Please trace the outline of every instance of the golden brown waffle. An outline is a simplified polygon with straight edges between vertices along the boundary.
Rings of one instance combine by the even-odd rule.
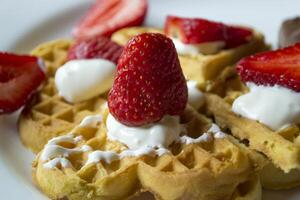
[[[74,104],[69,103],[65,101],[59,96],[54,83],[54,76],[57,69],[66,62],[67,51],[71,44],[71,40],[58,40],[43,44],[34,49],[31,54],[39,57],[43,59],[45,63],[46,69],[47,80],[42,86],[26,108],[24,110],[20,116],[19,121],[19,130],[21,139],[24,145],[29,148],[34,152],[39,152],[47,142],[50,139],[59,135],[64,134],[69,131],[82,120],[82,118],[89,114],[99,111],[102,105],[105,101],[105,97],[99,97],[86,101]]]
[[[78,149],[84,145],[88,145],[93,149],[86,152],[82,152],[72,155],[66,156],[72,166],[64,168],[60,165],[54,168],[48,169],[43,165],[48,161],[42,161],[41,156],[43,152],[38,155],[33,165],[34,170],[33,175],[38,186],[52,199],[68,199],[72,200],[93,199],[126,199],[147,191],[153,194],[156,199],[171,200],[175,199],[204,200],[261,200],[261,188],[255,171],[259,169],[263,163],[263,158],[258,154],[252,152],[229,136],[221,139],[215,139],[202,143],[186,145],[175,144],[171,146],[171,154],[165,154],[159,157],[144,156],[138,157],[126,157],[108,164],[102,161],[85,165],[88,155],[91,151],[100,150],[104,151],[111,150],[119,152],[127,148],[120,143],[107,140],[105,122],[106,115],[104,115],[104,123],[100,123],[94,127],[77,127],[72,131],[73,137],[82,136],[82,140],[78,142],[61,142],[57,145],[69,149]],[[182,122],[186,124],[188,132],[190,136],[199,136],[211,126],[211,120],[188,107],[182,117]]]
[[[237,74],[234,66],[226,66],[215,79],[207,84],[206,88],[206,92],[213,93],[218,95],[223,98],[227,102],[232,103],[236,98],[242,94],[247,92],[248,88],[242,83],[238,74]]]
[[[207,109],[209,113],[213,115],[216,121],[221,127],[229,129],[233,135],[242,141],[248,144],[250,148],[261,152],[269,158],[271,162],[262,170],[261,174],[263,186],[267,188],[278,189],[294,187],[300,185],[300,131],[299,127],[295,125],[276,132],[270,129],[262,124],[255,121],[238,116],[231,109],[231,104],[225,101],[222,98],[212,94],[206,94],[207,102]]]
[[[214,81],[226,67],[234,64],[243,57],[262,51],[267,50],[270,48],[265,42],[262,34],[254,31],[254,36],[248,43],[235,48],[220,51],[219,53],[208,55],[199,54],[195,55],[179,55],[179,59],[185,76],[190,80],[194,80],[198,82],[199,88],[203,91],[208,91],[212,86]],[[146,32],[153,32],[164,33],[160,30],[155,28],[139,27],[133,27],[129,28],[126,28],[116,32],[112,36],[112,40],[113,40],[121,45],[125,45],[129,39],[138,34]]]
[[[155,33],[159,33],[163,34],[163,31],[157,28],[147,27],[131,27],[127,28],[124,28],[115,32],[111,37],[112,40],[120,45],[124,46],[131,38],[138,34],[150,32]]]

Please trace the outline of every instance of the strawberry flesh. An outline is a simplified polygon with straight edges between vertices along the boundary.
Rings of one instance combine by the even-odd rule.
[[[186,81],[183,74],[174,45],[171,40],[161,34],[155,33],[145,33],[136,36],[129,41],[125,47],[119,61],[113,86],[109,94],[108,100],[108,104],[110,112],[117,120],[126,125],[131,126],[139,126],[159,121],[165,115],[179,115],[185,108],[187,101],[187,88]]]
[[[0,114],[5,114],[10,113],[15,111],[25,104],[34,92],[45,78],[45,75],[41,69],[39,60],[37,57],[31,56],[21,55],[23,56],[7,53],[0,53]]]
[[[111,36],[111,34],[120,29],[126,27],[134,26],[138,26],[142,24],[145,18],[147,10],[148,5],[147,0],[97,0],[87,13],[82,19],[80,23],[73,29],[73,36],[76,38],[89,38],[98,35],[107,36]]]
[[[209,42],[221,41],[225,42],[225,49],[232,48],[236,47],[248,42],[251,38],[252,34],[252,30],[248,28],[226,25],[222,23],[211,21],[199,18],[185,18],[173,16],[168,16],[166,21],[164,30],[166,34],[171,37],[179,38],[183,43],[188,44],[199,44]]]
[[[252,82],[259,85],[271,86],[278,85],[289,88],[297,92],[300,92],[300,43],[283,49],[261,53],[247,57],[241,60],[237,65],[237,70],[243,82]]]
[[[76,41],[75,42],[70,48],[68,52],[68,60],[81,59],[85,59],[100,58],[109,60],[115,63],[116,65],[123,49],[123,47],[122,47],[109,39],[110,38],[99,36],[97,36],[92,38],[84,40],[80,40]]]

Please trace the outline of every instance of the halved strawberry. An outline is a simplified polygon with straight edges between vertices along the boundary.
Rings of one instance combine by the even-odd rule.
[[[40,67],[40,63],[38,58],[33,56],[22,55],[18,55],[7,53],[0,53],[0,114],[10,113],[15,111],[25,104],[32,94],[38,87],[45,78],[44,74]]]
[[[244,82],[253,82],[259,85],[273,86],[277,84],[294,90],[300,93],[300,43],[296,44],[296,45],[274,51],[270,51],[261,53],[247,57],[238,62],[237,66],[237,70],[241,77]]]
[[[119,60],[116,74],[113,86],[109,94],[108,100],[108,104],[110,112],[117,120],[124,124],[131,126],[139,126],[159,121],[164,115],[179,115],[185,108],[187,101],[187,88],[186,81],[181,68],[176,50],[172,41],[162,34],[154,33],[145,33],[136,36],[130,40],[124,48],[124,50]]]
[[[225,41],[225,48],[232,48],[248,42],[251,38],[252,34],[253,34],[251,29],[243,27],[232,26],[221,23],[199,18],[187,18],[172,16],[168,16],[166,21],[164,30],[167,36],[178,38],[184,43],[189,44],[199,44],[207,42],[221,41]]]
[[[73,36],[76,38],[88,38],[92,37],[96,35],[109,36],[114,32],[122,28],[132,26],[138,26],[142,24],[146,15],[147,9],[147,0],[97,0],[95,4],[94,4],[83,18],[79,24],[73,29]]]
[[[92,38],[84,40],[80,40],[76,41],[75,42],[70,48],[68,52],[68,60],[81,59],[101,58],[109,60],[117,64],[119,58],[122,52],[123,48],[123,47],[110,40],[110,38],[99,36],[97,36]]]

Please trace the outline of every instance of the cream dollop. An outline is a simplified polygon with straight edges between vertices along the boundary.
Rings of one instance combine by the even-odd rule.
[[[117,141],[121,143],[126,145],[130,149],[137,149],[143,147],[153,147],[151,148],[159,147],[157,148],[167,147],[179,138],[180,134],[182,131],[182,127],[179,122],[179,116],[166,116],[162,118],[159,122],[143,126],[133,127],[127,126],[119,122],[110,114],[109,114],[107,118],[106,125],[108,130],[107,135],[110,140]]]
[[[136,127],[131,127],[124,125],[119,122],[109,113],[106,123],[108,131],[107,135],[110,140],[114,140],[126,145],[130,149],[137,150],[135,149],[152,148],[163,148],[167,149],[172,143],[178,142],[182,144],[190,144],[194,143],[207,142],[214,138],[219,139],[223,139],[226,135],[220,129],[216,124],[212,124],[209,130],[201,135],[197,138],[192,138],[186,135],[180,136],[186,131],[183,125],[179,123],[179,117],[175,116],[166,116],[158,122],[146,126]],[[209,135],[212,134],[213,136]]]
[[[63,66],[58,69],[55,75],[55,83],[59,93],[65,100],[69,102],[74,103],[86,100],[92,98],[105,92],[109,90],[112,85],[115,71],[116,65],[110,61],[103,59],[88,59],[84,60],[72,60],[67,62]]]
[[[197,82],[195,81],[189,80],[188,82],[187,80],[188,94],[188,103],[196,109],[199,109],[205,102],[205,98],[203,93],[199,90],[197,86]]]
[[[145,146],[141,146],[137,148],[133,149],[128,149],[123,151],[119,153],[117,153],[114,151],[102,151],[98,150],[90,153],[88,155],[88,159],[85,165],[87,165],[93,163],[97,163],[101,161],[103,161],[107,163],[110,163],[117,160],[120,160],[126,157],[137,157],[147,155],[152,157],[157,156],[161,156],[165,154],[170,153],[169,149],[167,147],[163,147],[163,145],[155,145],[155,147],[148,146],[146,143]],[[205,133],[196,138],[192,138],[188,136],[184,135],[180,137],[181,136],[177,135],[177,139],[176,137],[173,142],[178,142],[186,145],[199,143],[212,141],[214,138],[217,139],[222,139],[226,137],[226,134],[221,131],[219,127],[215,124],[212,124],[211,128]],[[120,142],[118,139],[116,140]],[[161,147],[156,147],[159,146]]]
[[[178,54],[185,55],[196,55],[200,53],[205,54],[214,54],[220,51],[225,45],[225,43],[221,41],[212,42],[208,42],[199,44],[186,44],[182,42],[178,39],[176,38],[172,38],[172,40],[178,53]]]
[[[256,120],[264,124],[274,130],[277,130],[291,124],[298,123],[300,122],[300,94],[292,90],[278,85],[272,86],[259,86],[253,83],[246,83],[250,90],[250,92],[243,95],[237,98],[234,102],[232,106],[232,110],[236,113],[244,117],[251,119]]]

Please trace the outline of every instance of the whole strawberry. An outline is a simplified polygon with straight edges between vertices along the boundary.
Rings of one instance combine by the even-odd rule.
[[[186,81],[182,72],[175,47],[171,40],[161,34],[155,33],[145,33],[136,36],[130,40],[124,48],[118,63],[117,72],[112,89],[109,94],[108,100],[108,104],[110,112],[117,120],[126,125],[133,126],[140,126],[159,121],[165,115],[179,115],[184,109],[187,103],[187,88]]]

